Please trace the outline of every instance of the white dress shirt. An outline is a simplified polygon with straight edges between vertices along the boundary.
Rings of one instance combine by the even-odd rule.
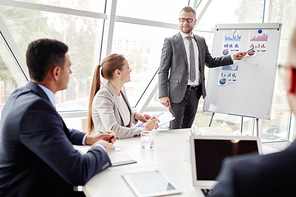
[[[195,57],[196,78],[195,81],[191,81],[190,78],[190,45],[190,41],[187,39],[186,38],[188,35],[182,32],[180,32],[183,39],[183,42],[185,47],[188,63],[188,74],[189,72],[188,77],[188,85],[196,86],[200,84],[200,80],[199,63],[199,52],[198,48],[197,43],[194,38],[193,35],[193,33],[191,34],[194,51]]]
[[[188,64],[188,85],[195,86],[199,85],[200,84],[200,80],[199,63],[199,52],[198,48],[197,43],[193,36],[193,32],[191,35],[194,49],[195,59],[196,75],[196,79],[195,81],[191,81],[190,78],[190,41],[185,37],[189,36],[181,31],[180,32],[182,37],[186,52]],[[232,61],[234,61],[234,58],[232,53],[231,56]]]

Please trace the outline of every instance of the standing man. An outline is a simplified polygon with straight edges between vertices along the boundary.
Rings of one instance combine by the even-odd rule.
[[[69,81],[69,77],[72,72],[70,67],[71,63],[67,53],[68,49],[67,45],[56,40],[46,39],[40,39],[29,44],[26,54],[26,60],[31,80],[26,86],[18,89],[11,94],[4,107],[2,113],[0,125],[0,196],[28,196],[32,197],[49,196],[58,196],[65,197],[74,195],[73,186],[83,185],[95,175],[111,165],[107,152],[115,149],[112,145],[115,140],[115,136],[114,132],[107,132],[110,134],[100,134],[91,136],[73,129],[68,129],[55,108],[55,99],[54,94],[58,91],[66,89]],[[85,144],[93,145],[91,149],[87,153],[83,155],[73,148],[72,143],[80,145]]]
[[[204,38],[193,34],[193,29],[197,21],[195,10],[189,6],[185,6],[180,12],[179,23],[181,32],[171,37],[165,39],[162,51],[159,72],[159,93],[160,103],[167,107],[176,118],[170,122],[170,129],[190,128],[193,124],[197,109],[199,100],[202,94],[204,99],[206,95],[205,86],[204,68],[205,64],[210,68],[233,64],[233,60],[241,60],[246,54],[246,52],[239,52],[235,54],[226,56],[213,58],[209,52]]]
[[[218,183],[213,190],[212,197],[243,197],[282,196],[295,196],[296,174],[296,142],[294,141],[288,148],[280,152],[264,155],[258,155],[250,154],[243,156],[239,156],[227,158],[223,161],[221,171],[217,178]],[[296,115],[296,29],[295,27],[291,38],[288,53],[288,61],[286,66],[285,77],[284,77],[288,103],[294,115]]]

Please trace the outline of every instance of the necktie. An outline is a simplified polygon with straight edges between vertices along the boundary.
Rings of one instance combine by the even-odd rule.
[[[191,81],[195,81],[196,77],[195,62],[195,58],[193,45],[192,38],[191,36],[187,36],[186,39],[188,39],[190,43],[190,79]]]

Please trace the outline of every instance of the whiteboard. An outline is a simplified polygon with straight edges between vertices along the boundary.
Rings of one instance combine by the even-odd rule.
[[[207,95],[204,101],[203,110],[205,111],[258,118],[263,119],[270,119],[271,109],[277,64],[281,28],[281,24],[277,23],[255,23],[253,24],[224,24],[216,25],[212,56],[222,56],[226,54],[234,53],[238,50],[241,51],[246,51],[254,46],[254,51],[252,50],[249,55],[244,57],[241,61],[234,61],[234,65],[224,67],[210,68],[206,87]]]

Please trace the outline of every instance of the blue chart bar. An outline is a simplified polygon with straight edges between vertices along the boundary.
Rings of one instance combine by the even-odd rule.
[[[230,37],[225,36],[225,41],[240,41],[241,40],[241,36],[239,35],[235,35],[233,34],[232,38]]]

